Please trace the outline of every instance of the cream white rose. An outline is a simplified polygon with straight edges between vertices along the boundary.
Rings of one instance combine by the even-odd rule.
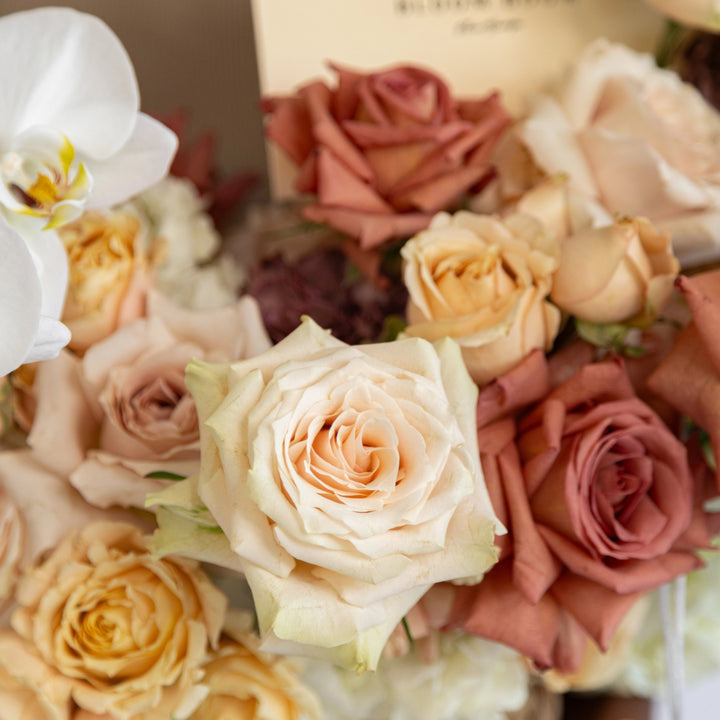
[[[8,674],[37,693],[44,705],[52,707],[58,719],[66,718],[71,698],[80,708],[119,720],[163,720],[187,717],[208,692],[199,682],[209,645],[217,643],[226,608],[226,598],[216,590],[193,561],[179,558],[156,559],[148,552],[142,532],[130,524],[99,522],[65,538],[41,564],[27,571],[19,584],[16,597],[20,606],[13,614],[11,622],[14,631],[0,632],[0,665]]]
[[[474,381],[483,384],[511,369],[535,348],[550,349],[559,329],[560,313],[547,299],[557,262],[560,242],[539,221],[528,215],[514,215],[502,220],[491,216],[459,212],[452,216],[442,213],[436,216],[427,230],[420,233],[405,244],[401,252],[404,262],[404,281],[409,293],[406,335],[435,340],[448,336],[460,343],[464,361]]]
[[[684,266],[712,261],[720,257],[720,116],[691,85],[683,83],[675,73],[657,68],[652,57],[600,39],[589,45],[568,75],[553,91],[534,98],[526,118],[516,126],[515,135],[534,164],[547,175],[567,174],[571,188],[591,206],[601,204],[612,216],[648,217],[662,231],[672,234],[674,252]],[[501,181],[512,193],[517,191],[518,166],[517,153],[497,158]]]
[[[492,538],[497,527],[479,464],[475,425],[476,388],[464,368],[458,346],[448,339],[433,345],[420,339],[354,347],[344,345],[307,318],[297,330],[269,351],[250,360],[231,364],[191,363],[186,380],[197,405],[201,423],[202,461],[200,474],[147,499],[170,507],[158,513],[161,530],[153,545],[161,552],[177,550],[243,571],[252,590],[265,650],[288,653],[317,654],[356,669],[374,668],[385,641],[402,616],[436,581],[478,578],[497,560]]]
[[[193,713],[190,720],[218,720],[222,718],[241,720],[317,720],[320,716],[320,708],[317,698],[298,678],[299,669],[290,660],[258,651],[260,640],[252,631],[252,617],[250,613],[229,612],[218,648],[203,666],[204,674],[203,682],[208,688],[208,695]]]
[[[620,221],[609,226],[581,231],[565,240],[558,269],[555,273],[550,298],[563,310],[579,319],[593,323],[618,323],[628,321],[647,324],[652,322],[671,297],[675,279],[679,271],[679,263],[672,253],[669,235],[661,234],[645,217]]]
[[[195,405],[185,386],[185,366],[193,359],[232,360],[256,354],[270,346],[255,300],[246,296],[231,306],[206,311],[182,309],[154,292],[149,298],[148,317],[135,320],[89,350],[81,360],[67,353],[39,367],[34,386],[38,406],[28,441],[39,461],[68,478],[90,503],[103,507],[117,504],[143,507],[146,493],[164,487],[168,481],[145,477],[152,472],[163,471],[185,476],[197,471],[199,464],[199,433]]]

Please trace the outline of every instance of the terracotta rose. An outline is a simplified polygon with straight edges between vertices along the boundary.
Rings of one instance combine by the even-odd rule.
[[[683,331],[670,352],[648,380],[648,386],[675,409],[689,418],[709,435],[715,458],[720,458],[720,338],[717,331],[717,324],[720,317],[720,271],[716,270],[690,277],[681,276],[675,285],[683,293],[692,314],[692,320]]]
[[[501,560],[478,586],[460,589],[455,611],[465,630],[509,645],[532,658],[537,665],[571,672],[584,656],[587,635],[605,650],[621,620],[641,595],[702,564],[692,550],[709,542],[701,514],[694,514],[695,488],[684,447],[652,410],[636,397],[620,359],[587,365],[547,394],[550,382],[544,357],[537,351],[528,361],[480,394],[478,438],[484,474],[497,514],[510,530],[501,540]],[[545,397],[517,420],[499,415],[518,405],[518,394],[525,403],[533,396]]]
[[[316,194],[316,202],[305,209],[308,220],[328,224],[358,240],[363,248],[375,247],[390,238],[410,236],[426,227],[435,212],[454,207],[465,192],[490,177],[489,154],[510,120],[496,93],[480,100],[454,101],[447,85],[436,75],[417,66],[400,66],[366,74],[333,65],[338,80],[334,89],[319,80],[303,86],[293,96],[264,99],[262,108],[270,116],[266,129],[267,136],[285,152],[300,169],[296,182],[297,192]]]

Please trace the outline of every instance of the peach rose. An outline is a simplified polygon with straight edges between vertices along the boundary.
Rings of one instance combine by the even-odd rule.
[[[52,707],[58,720],[68,718],[69,700],[90,712],[120,720],[165,720],[172,715],[186,718],[208,692],[200,683],[209,644],[216,645],[224,617],[226,600],[192,561],[177,558],[153,559],[138,528],[124,523],[95,523],[65,538],[42,564],[29,570],[19,584],[16,596],[20,606],[10,620],[15,631],[0,631],[0,664],[6,673],[37,693],[44,705]]]
[[[68,347],[81,354],[93,344],[105,338],[121,326],[144,314],[146,293],[151,283],[151,264],[136,240],[141,224],[133,217],[125,213],[90,211],[58,231],[68,254],[69,268],[69,280],[62,319],[73,335]]]
[[[559,265],[553,279],[550,298],[561,309],[579,319],[592,323],[615,323],[628,322],[646,325],[651,324],[672,296],[674,282],[680,265],[672,253],[669,236],[658,232],[644,217],[620,221],[608,226],[581,231],[569,237],[563,242]]]
[[[407,237],[427,226],[435,212],[455,206],[467,190],[490,176],[489,157],[493,146],[511,120],[495,93],[482,100],[455,101],[443,80],[427,70],[407,65],[365,74],[332,65],[339,79],[334,89],[319,81],[301,87],[295,96],[264,99],[264,109],[270,116],[265,132],[300,168],[295,188],[301,193],[314,193],[318,200],[304,211],[309,220],[328,224],[358,240],[363,248],[372,248],[393,237]]]
[[[464,368],[458,345],[447,339],[434,345],[417,338],[374,345],[347,346],[306,318],[301,326],[272,349],[252,359],[232,364],[191,363],[187,382],[196,401],[201,422],[202,460],[200,474],[147,498],[149,502],[167,506],[157,512],[161,530],[153,542],[158,552],[178,551],[243,571],[252,591],[265,650],[318,655],[358,670],[373,669],[387,638],[400,619],[433,584],[442,580],[479,579],[497,558],[492,538],[497,527],[479,466],[474,423],[476,388]]]
[[[259,652],[260,639],[252,633],[252,618],[249,614],[236,612],[228,614],[219,646],[204,665],[204,683],[209,689],[208,695],[188,720],[217,720],[221,718],[244,720],[317,720],[320,716],[320,707],[314,694],[299,681],[297,668],[287,659]]]
[[[514,647],[542,667],[554,667],[563,672],[576,671],[584,655],[587,636],[605,650],[620,622],[641,595],[702,564],[694,551],[710,541],[701,518],[693,518],[695,502],[700,503],[684,446],[646,405],[636,398],[620,360],[585,366],[514,421],[504,417],[481,427],[478,434],[482,463],[494,505],[501,519],[509,524],[509,533],[503,540],[501,560],[477,587],[460,589],[456,614],[465,630]],[[486,406],[499,403],[512,408],[515,387],[525,393],[536,377],[536,398],[543,398],[547,377],[537,373],[531,361],[504,378],[502,391],[488,387],[489,401],[480,403],[485,417],[493,417]]]
[[[82,360],[65,353],[39,368],[35,384],[37,410],[28,441],[38,459],[52,469],[66,476],[88,501],[102,508],[116,504],[143,507],[146,493],[164,487],[168,481],[145,477],[152,472],[164,471],[184,476],[196,472],[199,465],[199,433],[195,405],[185,386],[185,367],[192,359],[233,360],[256,354],[270,346],[254,299],[244,297],[232,306],[213,310],[184,310],[154,292],[149,298],[148,317],[134,321],[90,349]]]
[[[502,220],[492,217],[460,212],[452,216],[439,214],[428,229],[405,243],[401,252],[404,262],[404,281],[409,293],[406,334],[434,341],[448,335],[460,344],[464,361],[473,380],[481,385],[512,368],[535,348],[550,350],[560,326],[560,312],[547,300],[559,252],[559,242],[538,221],[528,215],[514,215]]]
[[[646,217],[672,237],[673,249],[683,266],[713,261],[720,255],[720,150],[716,139],[720,133],[720,116],[693,87],[682,82],[675,73],[659,69],[651,56],[639,54],[626,47],[599,40],[591,44],[579,58],[569,75],[551,92],[536,97],[526,118],[514,129],[514,136],[534,164],[547,175],[567,174],[571,188],[590,206],[599,204],[614,216]],[[522,166],[508,141],[505,156],[496,159],[502,183],[508,192],[516,192]]]

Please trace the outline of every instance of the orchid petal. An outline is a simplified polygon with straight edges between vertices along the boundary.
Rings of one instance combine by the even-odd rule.
[[[0,19],[0,67],[17,68],[17,72],[5,72],[0,90],[0,105],[3,109],[0,125],[0,144],[7,147],[12,137],[25,130],[39,125],[51,127],[66,135],[78,152],[96,159],[105,159],[125,144],[132,134],[139,102],[137,83],[129,57],[115,34],[98,18],[66,8],[41,8],[5,16]]]
[[[68,263],[66,251],[57,233],[49,231],[32,233],[23,233],[23,239],[31,254],[42,289],[42,296],[40,314],[50,319],[59,320],[62,313],[68,279]]]
[[[119,203],[162,179],[167,173],[177,148],[178,139],[165,125],[140,112],[132,135],[123,148],[110,159],[102,163],[87,162],[88,168],[94,182],[94,188],[88,204],[89,208],[103,207]]]
[[[33,345],[38,328],[42,301],[42,289],[33,258],[25,243],[16,233],[6,226],[0,226],[0,250],[3,260],[0,264],[0,329],[0,376],[4,376],[22,363]]]

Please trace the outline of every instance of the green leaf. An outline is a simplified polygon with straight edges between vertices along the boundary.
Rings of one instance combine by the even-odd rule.
[[[399,335],[407,326],[407,324],[403,318],[397,315],[390,315],[385,318],[382,331],[380,337],[380,342],[390,342],[396,340]]]
[[[145,475],[145,478],[156,479],[164,479],[176,481],[183,480],[187,477],[166,471],[155,471],[149,473]]]
[[[614,323],[602,324],[589,322],[574,318],[576,330],[579,337],[589,343],[597,347],[613,351],[618,354],[633,358],[642,357],[647,350],[641,346],[626,343],[627,337],[632,329],[637,332],[637,328],[630,324]]]
[[[406,634],[410,644],[410,648],[414,649],[414,639],[412,635],[407,621],[404,616],[401,621]]]

